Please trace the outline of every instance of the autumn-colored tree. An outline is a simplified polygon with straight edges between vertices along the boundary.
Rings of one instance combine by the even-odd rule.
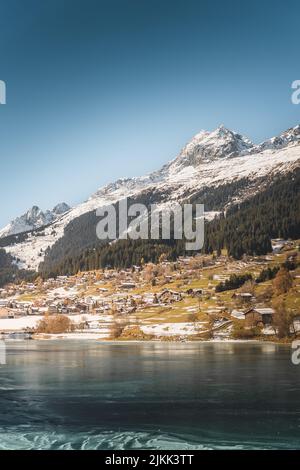
[[[72,331],[74,327],[71,321],[67,316],[59,314],[54,316],[44,315],[44,319],[40,320],[38,324],[36,329],[37,333],[42,333],[55,334],[64,333]]]
[[[110,339],[116,339],[120,337],[121,336],[124,329],[120,324],[116,323],[114,323],[112,327],[111,325],[110,332]]]
[[[273,315],[273,323],[275,331],[278,337],[281,338],[289,337],[291,332],[291,326],[293,322],[293,319],[291,314],[286,307],[285,303],[283,299],[277,299],[273,302],[273,306],[275,311]]]
[[[285,293],[289,291],[289,290],[292,286],[293,282],[293,280],[289,272],[286,268],[282,267],[281,267],[273,281],[273,283],[274,291],[276,295],[280,295]]]
[[[143,276],[146,281],[147,282],[151,282],[154,277],[153,270],[153,266],[152,264],[148,264],[144,269],[143,274]]]
[[[167,260],[167,256],[166,253],[162,253],[159,257],[158,262],[161,263],[166,261]]]
[[[43,284],[43,278],[42,280],[41,276],[38,276],[35,281],[34,284],[39,287],[41,287]]]
[[[110,339],[116,339],[122,336],[123,333],[126,328],[129,324],[129,321],[125,318],[119,318],[117,322],[117,319],[113,324],[110,329]]]

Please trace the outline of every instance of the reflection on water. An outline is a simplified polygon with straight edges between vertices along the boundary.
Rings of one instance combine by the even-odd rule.
[[[290,362],[290,347],[268,343],[105,343],[90,341],[55,341],[31,341],[7,342],[7,365],[0,367],[0,448],[85,448],[122,449],[141,448],[164,449],[242,448],[300,448],[300,368]]]

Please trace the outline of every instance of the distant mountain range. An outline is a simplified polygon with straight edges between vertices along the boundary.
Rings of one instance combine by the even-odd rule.
[[[201,131],[187,144],[176,158],[165,165],[161,169],[146,176],[120,179],[99,189],[86,201],[72,208],[63,203],[58,205],[51,211],[42,212],[36,205],[24,215],[16,219],[0,231],[0,245],[13,257],[20,268],[38,270],[39,265],[46,258],[59,260],[64,256],[79,253],[97,244],[95,225],[97,221],[95,211],[98,207],[116,203],[126,197],[135,202],[156,203],[161,209],[172,206],[175,202],[201,202],[205,204],[207,220],[212,220],[217,214],[224,213],[234,206],[238,206],[245,201],[267,190],[278,176],[291,175],[300,167],[300,124],[258,145],[253,143],[248,139],[222,126],[211,132]]]
[[[57,204],[52,210],[46,210],[44,213],[38,206],[34,206],[30,209],[24,214],[17,218],[12,221],[0,231],[0,238],[6,237],[10,235],[13,235],[29,231],[48,225],[52,223],[65,213],[71,209],[65,202]]]

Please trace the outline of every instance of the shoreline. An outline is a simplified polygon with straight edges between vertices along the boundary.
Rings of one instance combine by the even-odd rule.
[[[283,340],[284,341],[267,339],[235,339],[231,338],[219,339],[220,338],[212,339],[172,339],[172,337],[168,337],[168,339],[156,338],[158,339],[110,339],[97,337],[97,334],[92,333],[90,334],[74,334],[70,333],[66,334],[46,334],[42,333],[33,335],[30,337],[26,337],[26,332],[22,338],[22,332],[12,332],[6,337],[0,334],[0,339],[6,341],[59,341],[63,340],[74,341],[93,341],[99,343],[103,343],[107,344],[112,343],[122,344],[143,343],[151,343],[149,344],[158,343],[162,344],[175,343],[183,343],[187,344],[200,343],[247,343],[264,344],[268,343],[276,345],[289,345],[293,342],[294,338],[289,341]]]

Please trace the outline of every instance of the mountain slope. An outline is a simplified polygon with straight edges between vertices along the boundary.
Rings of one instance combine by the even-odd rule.
[[[94,211],[99,207],[116,203],[125,197],[148,204],[157,203],[161,210],[177,202],[192,201],[203,202],[211,213],[206,214],[206,218],[213,218],[215,211],[224,211],[234,204],[239,203],[268,188],[275,176],[291,173],[300,166],[300,126],[290,129],[279,136],[257,145],[238,134],[221,126],[213,132],[202,131],[191,140],[174,160],[165,165],[162,169],[144,177],[121,179],[100,189],[85,202],[75,207],[59,217],[48,226],[36,233],[29,233],[19,239],[12,237],[4,244],[5,250],[17,259],[20,267],[37,270],[46,253],[51,256],[52,249],[56,256],[63,256],[64,249],[69,245],[76,245],[77,250],[86,249],[95,243],[96,218]],[[57,251],[57,245],[64,247]]]
[[[241,258],[243,254],[254,255],[260,255],[268,253],[272,250],[271,243],[271,238],[289,238],[298,239],[300,235],[300,167],[291,173],[277,176],[265,189],[238,205],[234,205],[227,211],[226,218],[222,215],[205,225],[205,243],[202,252],[209,253],[216,251],[220,253],[222,249],[226,248],[229,255],[235,258]],[[168,259],[174,261],[181,255],[187,255],[184,240],[119,240],[114,243],[100,244],[94,235],[94,226],[96,222],[96,215],[92,212],[74,220],[64,236],[56,243],[39,268],[43,277],[53,277],[57,275],[71,275],[81,271],[100,269],[109,266],[116,268],[127,268],[134,265],[140,265],[142,258],[146,262],[158,262],[161,254],[166,255]],[[78,250],[80,229],[85,230],[84,234],[90,245],[89,248]],[[231,191],[238,190],[240,184],[234,185],[222,186],[222,193],[225,188],[225,199]],[[222,204],[222,194],[213,193],[217,198],[217,204]],[[213,203],[209,194],[207,200],[209,204]]]

